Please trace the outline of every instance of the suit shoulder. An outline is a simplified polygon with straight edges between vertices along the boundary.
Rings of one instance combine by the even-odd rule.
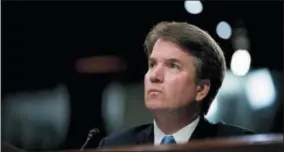
[[[243,127],[238,126],[224,123],[219,123],[217,124],[218,126],[218,134],[222,136],[235,136],[248,135],[253,134],[255,133],[250,130]]]
[[[126,130],[116,132],[106,137],[106,139],[117,139],[121,138],[132,137],[134,136],[149,126],[150,126],[150,124],[146,124],[144,125],[136,126]]]
[[[151,124],[146,124],[144,125],[136,126],[126,130],[116,132],[107,136],[102,139],[99,145],[99,147],[111,146],[122,145],[134,143],[133,144],[136,142],[136,138],[139,133],[148,128]]]

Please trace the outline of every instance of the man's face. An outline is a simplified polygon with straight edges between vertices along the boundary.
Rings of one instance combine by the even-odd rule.
[[[195,100],[198,92],[197,87],[195,80],[196,74],[196,69],[194,65],[196,59],[185,50],[180,47],[176,44],[162,39],[159,39],[155,44],[152,52],[149,57],[148,66],[148,70],[145,76],[144,84],[145,86],[145,92],[144,94],[146,107],[151,110],[170,110],[185,107],[187,106]]]

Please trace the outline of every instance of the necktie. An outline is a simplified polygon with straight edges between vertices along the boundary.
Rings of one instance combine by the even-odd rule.
[[[176,143],[176,142],[173,136],[166,136],[162,139],[161,144],[172,144]]]

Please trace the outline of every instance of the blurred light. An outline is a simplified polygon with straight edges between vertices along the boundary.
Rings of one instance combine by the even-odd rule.
[[[206,113],[206,118],[210,120],[211,121],[216,121],[216,118],[218,114],[217,115],[218,111],[217,112],[218,108],[218,104],[217,97],[215,97],[215,98],[211,104],[210,108],[209,109],[207,115]]]
[[[202,12],[203,8],[203,6],[201,2],[199,1],[192,1],[186,0],[184,4],[185,6],[186,11],[189,13],[194,14],[198,14]]]
[[[251,58],[249,52],[246,50],[238,49],[240,50],[238,50],[233,54],[231,62],[231,69],[233,73],[234,74],[238,76],[242,76],[246,75],[249,70],[251,61]]]
[[[222,22],[219,22],[217,26],[216,31],[219,37],[223,39],[229,39],[232,34],[232,29],[230,25],[226,22],[224,21],[220,21]]]
[[[30,150],[28,149],[34,150],[49,149],[56,148],[64,141],[67,135],[70,117],[70,106],[69,95],[67,87],[62,84],[60,84],[53,89],[49,90],[39,90],[35,92],[27,92],[13,93],[6,96],[4,100],[3,118],[1,118],[3,123],[1,128],[3,136],[2,138],[8,142],[17,142],[17,145],[21,146],[21,149]]]
[[[241,93],[239,92],[243,92],[242,91],[243,86],[244,86],[242,82],[243,82],[243,78],[242,77],[238,77],[235,75],[229,70],[225,73],[225,76],[221,87],[218,93],[218,96],[223,96],[223,95],[227,96],[232,95],[230,96],[234,96]]]
[[[124,60],[116,56],[110,56],[104,55],[106,56],[95,56],[82,58],[77,60],[75,66],[77,72],[82,73],[111,73],[115,72],[124,71],[125,70],[127,65],[126,64]]]
[[[233,33],[232,43],[233,47],[235,50],[240,49],[250,50],[250,43],[249,39],[247,35],[247,29],[244,27],[239,27],[233,30],[234,34]]]
[[[122,125],[123,117],[124,119],[124,115],[125,109],[124,111],[125,105],[125,91],[124,87],[121,84],[114,82],[108,85],[103,93],[103,95],[102,102],[103,100],[102,109],[102,115],[106,123],[106,127],[108,132],[114,131],[119,127]]]
[[[268,70],[264,69],[265,70],[259,70],[250,74],[248,77],[248,81],[245,88],[246,88],[246,92],[249,102],[250,105],[255,109],[259,109],[264,108],[269,106],[274,102],[276,95],[276,93],[275,88],[273,83],[272,78]]]

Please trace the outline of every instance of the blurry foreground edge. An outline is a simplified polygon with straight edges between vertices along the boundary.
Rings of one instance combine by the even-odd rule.
[[[12,145],[5,142],[1,141],[1,152],[25,152],[25,150],[20,149]]]
[[[194,140],[187,144],[169,145],[162,145],[158,146],[148,145],[144,145],[117,147],[97,149],[87,149],[83,151],[90,152],[101,151],[105,152],[124,151],[124,152],[135,151],[141,152],[142,151],[172,151],[176,152],[183,151],[235,151],[239,152],[244,151],[248,152],[251,151],[257,152],[260,151],[284,151],[283,136],[282,134],[257,134],[259,135],[240,136],[227,138],[217,139]],[[71,152],[77,152],[80,150],[65,150]]]

